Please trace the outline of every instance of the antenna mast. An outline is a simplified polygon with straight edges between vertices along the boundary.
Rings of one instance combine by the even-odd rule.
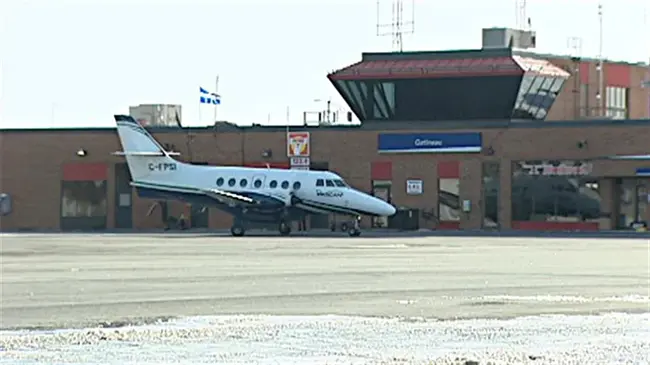
[[[604,101],[605,97],[603,93],[604,91],[604,84],[603,49],[603,8],[602,3],[599,2],[598,6],[599,28],[599,49],[597,70],[598,72],[598,92],[597,97],[599,116],[603,116],[606,114],[604,108]]]
[[[515,0],[515,13],[516,29],[521,30],[527,30],[527,24],[528,24],[526,7],[527,8],[526,0]]]
[[[415,5],[415,0],[410,0],[411,14],[410,20],[404,21],[403,17],[404,11],[404,0],[384,0],[383,2],[391,1],[391,21],[387,23],[382,23],[381,10],[382,4],[382,0],[377,0],[377,21],[376,25],[377,31],[377,36],[384,36],[391,35],[393,51],[398,52],[403,52],[403,34],[410,34],[414,33]],[[390,27],[390,31],[383,30]]]
[[[582,53],[582,38],[578,37],[569,37],[567,40],[567,45],[570,51],[571,58],[573,62],[573,68],[571,73],[575,75],[573,88],[574,100],[574,118],[579,119],[582,115],[589,116],[588,102],[583,102],[583,91],[580,83],[581,77],[581,69],[580,65]]]

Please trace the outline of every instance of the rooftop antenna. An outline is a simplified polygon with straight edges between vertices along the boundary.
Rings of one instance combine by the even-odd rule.
[[[584,115],[588,115],[587,105],[583,105],[583,91],[580,83],[581,77],[581,72],[580,61],[582,54],[582,38],[578,37],[569,37],[567,40],[567,45],[573,64],[573,68],[570,73],[574,75],[573,94],[574,92],[574,119],[580,119],[584,107]]]
[[[598,95],[597,93],[598,111],[600,117],[605,116],[604,107],[604,97],[603,93],[604,89],[603,50],[603,7],[600,1],[598,5],[599,29],[599,43],[598,62],[597,66],[598,76]]]
[[[515,0],[515,9],[516,29],[521,30],[527,30],[527,25],[529,25],[530,21],[527,17],[527,10],[526,12],[527,4],[527,0]]]
[[[392,46],[394,52],[403,52],[403,34],[410,34],[414,33],[415,5],[415,0],[410,0],[411,14],[411,19],[406,21],[403,19],[404,7],[404,0],[377,0],[377,22],[376,26],[377,30],[377,36],[383,36],[392,35]],[[392,14],[390,23],[382,23],[381,12],[382,3],[385,3],[389,1],[391,2]],[[390,27],[390,31],[383,30]]]

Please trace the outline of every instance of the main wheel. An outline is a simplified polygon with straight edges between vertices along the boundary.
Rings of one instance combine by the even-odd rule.
[[[245,233],[245,229],[242,223],[235,223],[231,228],[231,232],[232,236],[239,237],[243,236]]]
[[[283,221],[284,222],[280,222],[279,227],[279,231],[282,236],[288,236],[291,232],[291,227],[290,225]]]
[[[348,233],[350,237],[357,237],[361,235],[361,231],[358,229],[353,227],[348,230]]]
[[[349,229],[348,223],[344,222],[342,222],[340,227],[342,232],[348,231]]]

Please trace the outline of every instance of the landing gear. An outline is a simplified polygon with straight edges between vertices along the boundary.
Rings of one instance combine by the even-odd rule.
[[[349,228],[348,232],[349,236],[353,237],[357,237],[361,235],[360,226],[360,222],[361,218],[359,215],[354,221],[353,226]]]
[[[288,236],[291,232],[291,226],[284,221],[281,221],[279,225],[279,231],[282,236]]]
[[[231,232],[232,236],[239,237],[244,236],[245,232],[245,227],[243,222],[239,220],[236,220],[233,224],[231,228]]]

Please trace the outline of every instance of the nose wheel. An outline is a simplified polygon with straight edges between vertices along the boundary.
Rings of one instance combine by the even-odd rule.
[[[291,232],[291,226],[284,221],[281,221],[279,225],[279,231],[282,236],[288,236]]]
[[[360,224],[361,218],[359,215],[354,221],[353,225],[349,228],[348,232],[349,236],[353,237],[357,237],[361,235]]]

